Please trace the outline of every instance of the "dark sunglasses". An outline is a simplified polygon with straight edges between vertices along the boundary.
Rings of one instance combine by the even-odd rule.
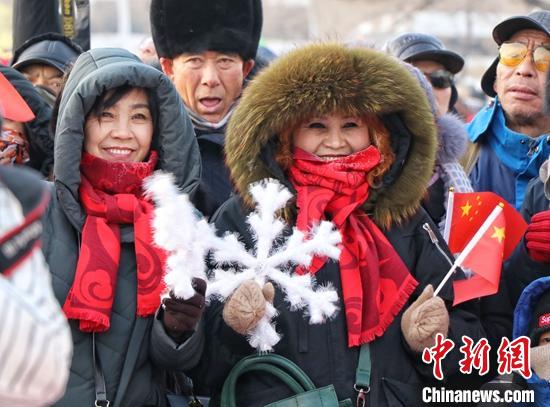
[[[430,82],[434,88],[443,89],[451,87],[453,85],[454,75],[448,71],[442,69],[433,72],[424,74]]]

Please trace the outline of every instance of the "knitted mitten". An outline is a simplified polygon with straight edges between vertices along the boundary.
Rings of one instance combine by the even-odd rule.
[[[229,298],[224,305],[223,314],[223,318],[227,325],[240,334],[245,335],[254,329],[265,313],[267,301],[273,303],[274,293],[274,287],[270,282],[266,283],[263,288],[252,279],[241,284]]]
[[[443,300],[439,297],[433,297],[434,290],[432,286],[428,285],[417,299],[409,307],[403,314],[401,322],[401,328],[404,338],[411,349],[417,352],[422,352],[424,348],[433,346],[435,342],[435,337],[437,333],[442,333],[444,337],[447,337],[449,325],[449,315]]]

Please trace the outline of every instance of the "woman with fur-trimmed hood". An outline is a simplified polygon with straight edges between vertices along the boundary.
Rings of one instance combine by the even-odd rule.
[[[227,201],[212,219],[219,233],[239,232],[248,248],[254,246],[244,220],[252,208],[247,186],[261,179],[276,178],[293,192],[294,198],[284,212],[288,222],[303,231],[322,219],[332,220],[343,236],[339,262],[316,258],[307,272],[314,273],[318,284],[331,284],[338,290],[340,311],[334,318],[321,325],[309,325],[300,312],[289,310],[280,291],[275,291],[274,304],[279,313],[274,322],[283,337],[273,351],[295,362],[308,374],[317,387],[333,384],[339,400],[357,398],[354,384],[360,346],[368,342],[372,361],[371,388],[367,395],[368,406],[417,406],[421,404],[421,388],[435,383],[431,365],[421,362],[421,350],[433,345],[437,332],[459,343],[462,334],[478,339],[482,333],[475,311],[464,307],[449,308],[454,296],[449,283],[438,297],[433,297],[433,286],[438,285],[449,268],[450,255],[436,240],[442,241],[436,227],[419,205],[433,170],[437,144],[433,114],[419,84],[399,62],[377,51],[365,49],[351,49],[340,45],[318,44],[298,49],[276,60],[248,86],[229,124],[226,142],[227,163],[239,195]],[[222,383],[233,365],[243,357],[255,353],[244,337],[225,322],[222,314],[235,312],[222,303],[213,301],[204,313],[205,347],[199,368],[192,375],[199,390],[211,389],[213,405],[218,405]],[[270,377],[255,373],[246,375],[238,383],[237,406],[261,406],[290,396],[289,389]],[[443,364],[446,378],[458,371],[460,355],[457,346],[446,358]]]

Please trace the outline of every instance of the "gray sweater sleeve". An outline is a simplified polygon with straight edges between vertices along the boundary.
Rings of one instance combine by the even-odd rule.
[[[204,330],[201,322],[190,337],[180,344],[174,341],[166,332],[161,321],[162,309],[159,309],[154,319],[153,325],[150,338],[151,343],[150,350],[152,362],[160,367],[169,370],[187,370],[192,368],[200,361],[204,346]]]

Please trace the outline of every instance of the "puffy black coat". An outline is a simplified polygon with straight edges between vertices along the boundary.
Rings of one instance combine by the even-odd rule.
[[[211,216],[220,206],[224,202],[228,199],[232,191],[232,185],[230,179],[229,171],[225,165],[224,148],[224,137],[223,128],[220,133],[207,132],[203,130],[195,129],[200,152],[203,171],[202,170],[201,179],[199,187],[194,195],[193,203],[201,212],[204,216]]]
[[[359,352],[359,348],[349,348],[347,344],[347,330],[344,312],[340,311],[332,320],[320,325],[310,325],[300,312],[290,312],[280,291],[276,290],[274,305],[280,313],[275,319],[278,332],[282,333],[282,340],[274,347],[274,353],[287,357],[297,363],[310,377],[319,388],[333,383],[340,399],[357,397],[353,388]],[[402,311],[384,334],[370,345],[372,362],[371,385],[367,405],[396,407],[421,405],[421,391],[424,386],[442,386],[433,378],[432,367],[423,363],[419,355],[411,351],[402,337],[400,326]],[[210,389],[214,396],[212,402],[216,407],[223,382],[232,366],[243,357],[255,352],[242,337],[226,325],[222,318],[223,303],[214,302],[207,308],[204,320],[205,332],[205,350],[198,369],[192,374],[200,390]],[[407,222],[391,228],[385,234],[420,285],[409,302],[415,298],[427,284],[437,285],[450,266],[445,256],[451,256],[446,250],[444,255],[430,239],[429,234],[422,227],[427,224],[442,242],[436,227],[426,213],[421,209]],[[276,379],[255,373],[244,376],[238,386],[238,406],[262,406],[290,395],[289,390]],[[212,220],[220,234],[227,231],[240,233],[248,249],[252,246],[251,237],[244,222],[247,213],[236,196],[223,205]],[[484,335],[474,305],[470,304],[449,309],[451,318],[450,338],[458,345],[463,334],[477,340]],[[339,264],[332,262],[327,264],[315,275],[319,284],[330,283],[341,293]],[[451,376],[457,374],[461,357],[457,346],[444,361],[445,375],[452,382]],[[450,283],[440,296],[452,303],[452,291]],[[343,310],[343,302],[338,307]]]
[[[159,154],[158,168],[174,173],[178,185],[183,191],[192,192],[197,186],[200,173],[199,153],[192,126],[176,91],[168,78],[161,72],[140,62],[133,54],[121,49],[94,49],[81,55],[77,61],[64,90],[57,125],[55,153],[55,197],[46,215],[44,223],[43,250],[53,276],[53,287],[58,301],[63,305],[74,279],[79,250],[80,235],[86,216],[79,202],[80,164],[84,137],[83,123],[94,102],[104,91],[124,84],[149,88],[155,92],[159,103],[158,128],[152,140],[152,146]],[[96,344],[105,377],[108,399],[117,406],[164,406],[166,402],[163,391],[164,372],[168,369],[190,368],[195,364],[202,349],[201,332],[197,333],[182,345],[176,344],[166,333],[159,319],[153,316],[146,318],[136,318],[136,296],[137,284],[133,229],[131,225],[121,225],[121,243],[122,247],[110,328],[107,332],[96,334]],[[66,395],[55,405],[64,406],[92,406],[95,400],[92,358],[92,335],[79,330],[77,321],[71,320],[74,353]]]

